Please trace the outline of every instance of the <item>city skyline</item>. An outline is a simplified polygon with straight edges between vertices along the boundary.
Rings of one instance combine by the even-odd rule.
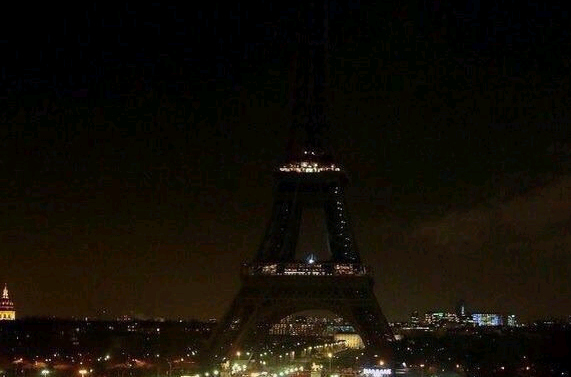
[[[219,319],[239,288],[239,268],[257,250],[272,207],[272,169],[285,153],[290,117],[287,99],[289,57],[295,28],[281,17],[289,11],[278,8],[247,14],[242,8],[214,18],[215,8],[193,18],[173,9],[122,7],[116,12],[85,5],[89,26],[61,16],[52,20],[41,43],[8,39],[1,97],[11,108],[2,114],[0,183],[7,189],[2,198],[0,283],[7,282],[19,317],[43,315],[67,317],[95,316],[104,308],[113,314],[142,313],[150,317]],[[331,23],[331,145],[351,178],[346,197],[363,263],[372,267],[376,296],[389,322],[408,318],[411,311],[454,306],[459,296],[481,311],[516,313],[523,322],[550,316],[567,317],[571,312],[571,289],[569,285],[571,189],[568,96],[567,57],[555,53],[549,63],[541,59],[549,51],[562,51],[560,41],[506,43],[507,36],[462,45],[457,37],[461,28],[443,19],[461,20],[457,9],[425,10],[417,4],[405,9],[366,9],[365,5],[340,4]],[[320,241],[317,227],[304,236],[307,252],[320,254],[310,246]],[[475,19],[484,20],[495,11],[482,6]],[[392,29],[378,30],[376,17],[392,24]],[[557,25],[538,28],[548,35],[558,35]],[[215,45],[219,52],[207,53]],[[408,21],[415,25],[409,34]]]
[[[21,319],[25,320],[39,318],[64,320],[69,319],[78,320],[85,319],[83,320],[123,321],[127,320],[142,321],[199,321],[210,322],[218,319],[213,317],[209,318],[156,317],[134,311],[117,313],[110,312],[105,308],[100,308],[96,314],[92,315],[64,316],[58,317],[48,313],[27,315],[27,316],[18,316],[17,319]],[[447,314],[460,315],[450,307],[437,306],[424,311],[420,311],[416,308],[409,312],[409,316],[405,318],[400,318],[388,322],[391,324],[405,323],[409,322],[414,323],[414,318],[420,314],[426,316],[436,314]],[[492,310],[482,310],[479,308],[473,308],[469,311],[464,307],[467,318],[473,315],[488,315],[506,317],[504,318],[515,317],[519,321],[519,314],[512,311],[500,312]],[[299,311],[282,319],[284,320],[293,316],[324,318],[322,319],[340,318],[337,313],[324,310]],[[571,315],[567,315],[555,316],[548,313],[546,316],[529,319],[524,323],[530,324],[539,321],[561,320],[563,324],[571,319]],[[7,283],[4,287],[3,299],[8,299],[7,290]],[[16,312],[16,306],[12,301],[8,301],[11,305],[10,310]],[[14,321],[16,318],[7,318]]]

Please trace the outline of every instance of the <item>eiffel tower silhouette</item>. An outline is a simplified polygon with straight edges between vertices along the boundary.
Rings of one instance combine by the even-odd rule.
[[[325,138],[327,127],[324,94],[316,90],[324,81],[311,65],[304,67],[299,61],[312,62],[316,61],[314,48],[308,43],[295,54],[292,66],[296,80],[292,84],[294,95],[292,106],[293,121],[285,160],[275,171],[277,182],[272,213],[260,246],[251,261],[243,265],[240,273],[241,288],[206,345],[204,358],[209,363],[217,363],[228,359],[247,346],[256,347],[267,339],[270,327],[286,316],[306,310],[325,310],[338,314],[353,325],[361,337],[370,360],[382,360],[388,363],[392,358],[393,335],[373,292],[373,278],[369,269],[363,264],[355,241],[345,203],[344,190],[348,182],[344,169],[336,163],[327,147]],[[323,209],[329,260],[317,261],[313,257],[302,261],[296,255],[303,211],[312,208]]]

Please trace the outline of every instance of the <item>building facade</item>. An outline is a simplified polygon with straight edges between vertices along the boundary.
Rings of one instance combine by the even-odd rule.
[[[503,320],[502,315],[494,313],[476,313],[472,314],[473,323],[477,326],[503,326]]]
[[[356,333],[339,333],[334,335],[334,340],[338,342],[344,342],[344,343],[347,348],[356,349],[361,349],[365,347],[361,337]]]
[[[5,285],[3,290],[2,297],[0,300],[0,321],[4,321],[8,320],[8,321],[16,319],[16,314],[13,302],[10,300],[7,285]]]
[[[507,326],[512,327],[517,327],[518,325],[517,317],[515,315],[511,314],[510,314],[508,315],[507,316]]]
[[[447,324],[455,323],[459,323],[459,318],[455,313],[439,312],[426,312],[424,320],[425,324],[432,326],[443,326]]]

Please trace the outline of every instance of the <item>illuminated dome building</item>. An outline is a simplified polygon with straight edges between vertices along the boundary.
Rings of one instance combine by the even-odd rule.
[[[15,311],[13,302],[9,299],[9,293],[6,284],[5,284],[2,295],[0,299],[0,321],[11,320],[15,320]]]

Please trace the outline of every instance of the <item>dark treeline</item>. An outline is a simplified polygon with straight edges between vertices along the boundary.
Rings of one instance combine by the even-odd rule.
[[[2,323],[0,327],[0,339],[2,339],[2,350],[0,354],[1,358],[15,358],[22,357],[29,360],[39,357],[49,358],[55,355],[69,362],[73,359],[77,360],[81,355],[96,359],[107,354],[115,355],[115,362],[134,357],[149,357],[158,354],[172,357],[196,353],[210,334],[212,323],[196,321],[153,321],[149,320],[109,321],[94,321],[55,319],[28,318],[21,320]]]
[[[437,334],[407,338],[398,342],[397,347],[398,358],[410,366],[424,364],[428,374],[438,372],[438,368],[442,368],[464,372],[466,376],[547,376],[566,375],[571,367],[568,357],[571,351],[571,331],[562,327],[538,328],[533,329],[505,331],[485,331],[479,334],[464,335],[451,333],[436,335]]]

